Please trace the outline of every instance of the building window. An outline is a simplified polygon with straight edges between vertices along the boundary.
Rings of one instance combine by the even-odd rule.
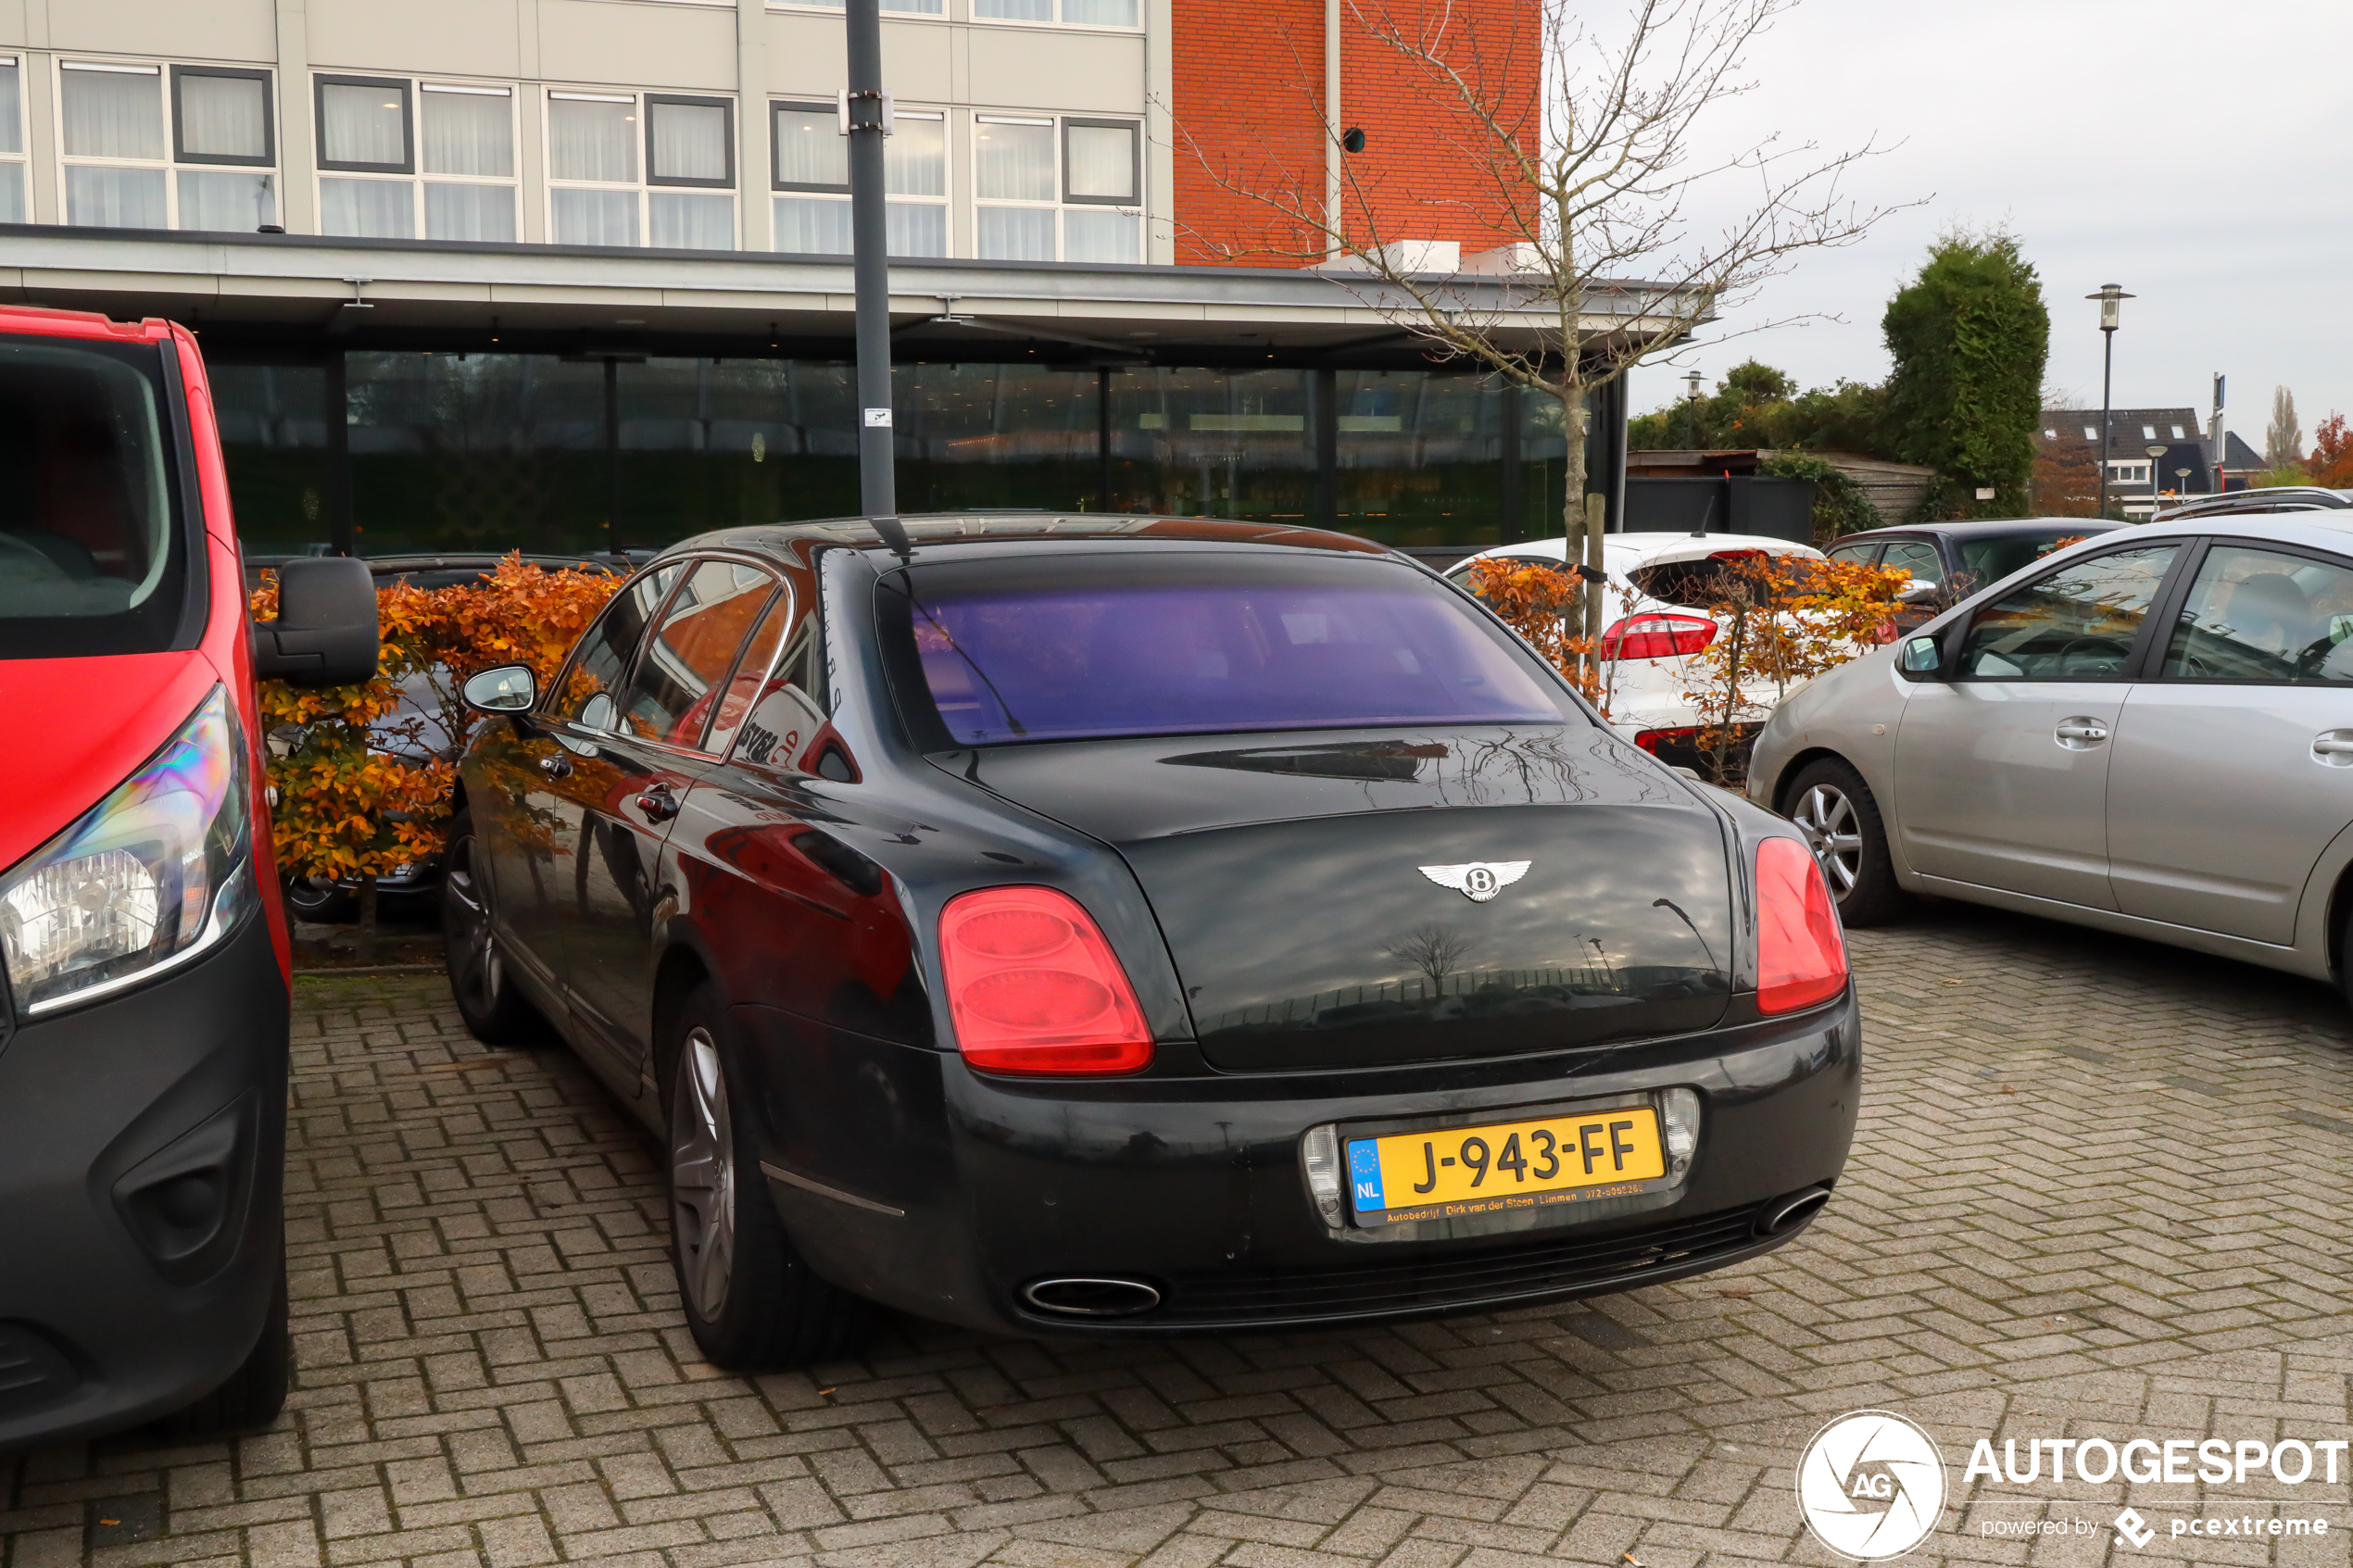
[[[937,17],[945,17],[945,0],[884,0],[879,8],[885,12]],[[840,13],[844,8],[843,0],[769,0],[771,6],[826,10]]]
[[[557,243],[731,250],[736,245],[734,144],[729,100],[714,97],[550,91],[547,97],[550,235]]]
[[[2085,424],[2082,428],[2083,440],[2089,441],[2096,439],[2098,433],[2095,427]]]
[[[2108,465],[2110,470],[2112,483],[2130,484],[2144,484],[2151,483],[2151,464],[2146,461],[2134,462],[2111,460]]]
[[[1135,122],[1080,119],[1052,119],[984,115],[975,117],[974,177],[978,254],[982,258],[1107,263],[1140,261],[1140,132]]]
[[[773,103],[774,130],[774,246],[778,251],[819,255],[849,255],[853,251],[849,199],[848,139],[840,133],[837,105],[803,102]],[[885,149],[887,249],[892,257],[946,257],[947,253],[948,169],[945,114],[938,110],[896,109]]]
[[[322,76],[317,79],[321,231],[326,234],[361,237],[512,242],[517,236],[514,90],[510,85],[454,83],[408,79]]]
[[[29,220],[29,184],[24,158],[26,141],[22,112],[21,64],[19,56],[0,56],[0,222],[23,222]]]
[[[58,110],[67,223],[101,226],[247,232],[278,222],[269,72],[236,68],[68,60],[58,63]],[[6,118],[10,147],[21,153],[17,67],[7,68]],[[15,179],[15,211],[22,212],[22,165],[17,164]]]
[[[1140,26],[1140,0],[974,0],[973,14],[975,19],[1041,23],[1060,22],[1066,25],[1134,29]]]

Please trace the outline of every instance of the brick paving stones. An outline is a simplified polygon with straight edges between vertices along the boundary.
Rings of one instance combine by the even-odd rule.
[[[2353,1021],[2329,989],[2221,961],[2007,916],[1946,907],[1852,940],[1866,1004],[1867,1089],[1856,1157],[1827,1215],[1800,1242],[1738,1270],[1583,1304],[1408,1326],[1102,1348],[997,1340],[900,1319],[854,1361],[749,1380],[713,1373],[693,1355],[663,1252],[663,1194],[650,1146],[562,1049],[489,1051],[469,1039],[432,979],[305,980],[298,1006],[289,1223],[300,1381],[277,1429],[236,1441],[168,1449],[136,1436],[0,1459],[0,1564],[224,1564],[272,1568],[518,1568],[589,1560],[664,1568],[748,1564],[1478,1568],[1566,1562],[1684,1565],[1834,1561],[1801,1529],[1790,1486],[1797,1451],[1825,1419],[1869,1406],[1918,1420],[1944,1446],[1954,1505],[1912,1562],[2065,1564],[2145,1556],[2202,1562],[2347,1562],[2353,1530],[2347,1471],[2335,1485],[2001,1486],[1960,1474],[1974,1438],[2348,1436],[2347,1159],[2353,1152]],[[2333,1521],[2326,1537],[2175,1540],[2167,1524],[2206,1511],[2269,1514],[2274,1499]],[[2145,1553],[2117,1543],[2106,1522],[2128,1500],[2160,1528]],[[1987,1521],[2095,1523],[2093,1534],[1987,1536]]]

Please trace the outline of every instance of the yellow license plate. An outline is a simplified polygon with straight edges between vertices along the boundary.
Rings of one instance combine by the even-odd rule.
[[[1656,1110],[1648,1106],[1629,1106],[1504,1123],[1350,1139],[1346,1148],[1353,1207],[1360,1223],[1376,1223],[1468,1215],[1654,1191],[1664,1183],[1666,1165]]]

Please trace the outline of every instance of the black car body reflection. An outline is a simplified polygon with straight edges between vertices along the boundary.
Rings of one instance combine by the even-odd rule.
[[[533,710],[494,724],[462,774],[505,995],[469,1003],[469,1021],[493,1034],[526,1001],[547,1016],[672,1149],[679,1260],[697,1337],[735,1365],[808,1355],[851,1318],[850,1297],[985,1328],[1127,1334],[1433,1313],[1619,1289],[1735,1261],[1795,1236],[1842,1172],[1856,1117],[1860,1035],[1844,970],[1790,980],[1763,849],[1787,824],[1681,779],[1619,739],[1472,600],[1379,547],[1335,535],[1176,519],[914,519],[906,558],[857,521],[731,531],[680,544],[653,565]],[[1376,1214],[1334,1161],[1372,1161],[1384,1137],[1465,1138],[1599,1109],[1656,1133],[1655,1176],[1542,1195],[1500,1137],[1478,1188]],[[667,632],[723,561],[725,591],[773,596],[731,664]],[[1055,997],[1079,997],[1134,1037],[1087,1047],[1112,1070],[1053,1068]],[[772,1244],[781,1286],[716,1274],[722,1242],[749,1258]],[[748,1204],[721,1223],[713,1137]]]

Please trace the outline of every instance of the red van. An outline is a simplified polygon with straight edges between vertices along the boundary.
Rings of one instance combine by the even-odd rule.
[[[283,1405],[289,1369],[281,1205],[290,984],[288,935],[275,890],[254,683],[257,673],[321,684],[363,678],[376,667],[375,604],[365,566],[353,559],[302,560],[284,573],[279,621],[251,623],[203,359],[184,328],[72,312],[0,307],[0,721],[10,787],[0,830],[0,1449],[167,1418],[185,1436],[267,1423]]]

